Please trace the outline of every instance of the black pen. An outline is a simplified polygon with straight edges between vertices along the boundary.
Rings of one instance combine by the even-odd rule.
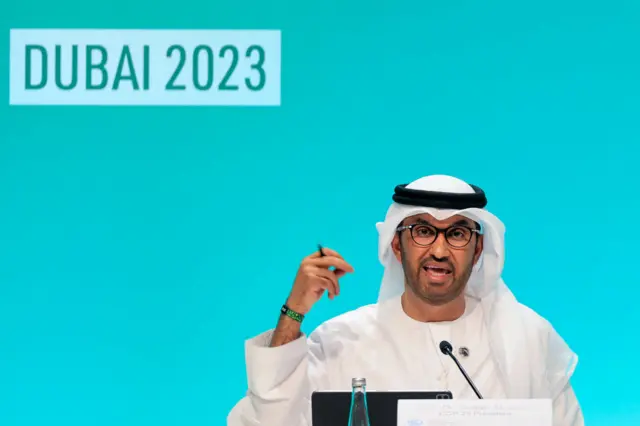
[[[323,249],[322,245],[318,244],[318,250],[321,257],[323,257],[326,255],[323,253]]]

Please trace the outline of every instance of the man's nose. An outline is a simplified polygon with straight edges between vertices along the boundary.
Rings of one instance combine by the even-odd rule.
[[[435,258],[439,258],[441,259],[447,257],[448,253],[449,253],[448,246],[446,239],[443,233],[440,233],[436,239],[433,243],[431,249],[431,253]]]

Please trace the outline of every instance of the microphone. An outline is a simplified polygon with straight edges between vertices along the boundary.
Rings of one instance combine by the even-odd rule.
[[[442,353],[451,357],[454,361],[466,380],[473,390],[479,399],[483,399],[483,398],[470,378],[462,366],[457,359],[453,354],[452,349],[453,351],[452,345],[447,341],[440,341],[439,347]]]

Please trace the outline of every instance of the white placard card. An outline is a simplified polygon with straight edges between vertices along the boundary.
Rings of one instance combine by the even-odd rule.
[[[552,426],[552,401],[548,399],[511,399],[493,400],[489,399],[477,400],[398,400],[398,417],[397,426],[548,426]]]

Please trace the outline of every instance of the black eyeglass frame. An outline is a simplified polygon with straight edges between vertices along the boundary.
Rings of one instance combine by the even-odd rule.
[[[468,226],[459,224],[450,226],[446,228],[439,228],[434,226],[430,224],[420,223],[416,223],[414,224],[401,226],[396,229],[396,232],[400,233],[404,230],[410,230],[410,234],[413,241],[418,245],[423,247],[427,247],[431,245],[436,241],[441,233],[445,236],[445,240],[450,246],[458,249],[466,247],[470,242],[472,238],[473,233],[477,233],[479,235],[483,235],[483,232],[480,230],[472,228]],[[425,226],[431,228],[435,230],[435,236],[432,242],[425,244],[418,243],[414,236],[412,229],[419,226]],[[447,232],[455,228],[463,228],[469,230],[470,232],[468,241],[462,245],[455,245],[450,242],[447,236]]]

